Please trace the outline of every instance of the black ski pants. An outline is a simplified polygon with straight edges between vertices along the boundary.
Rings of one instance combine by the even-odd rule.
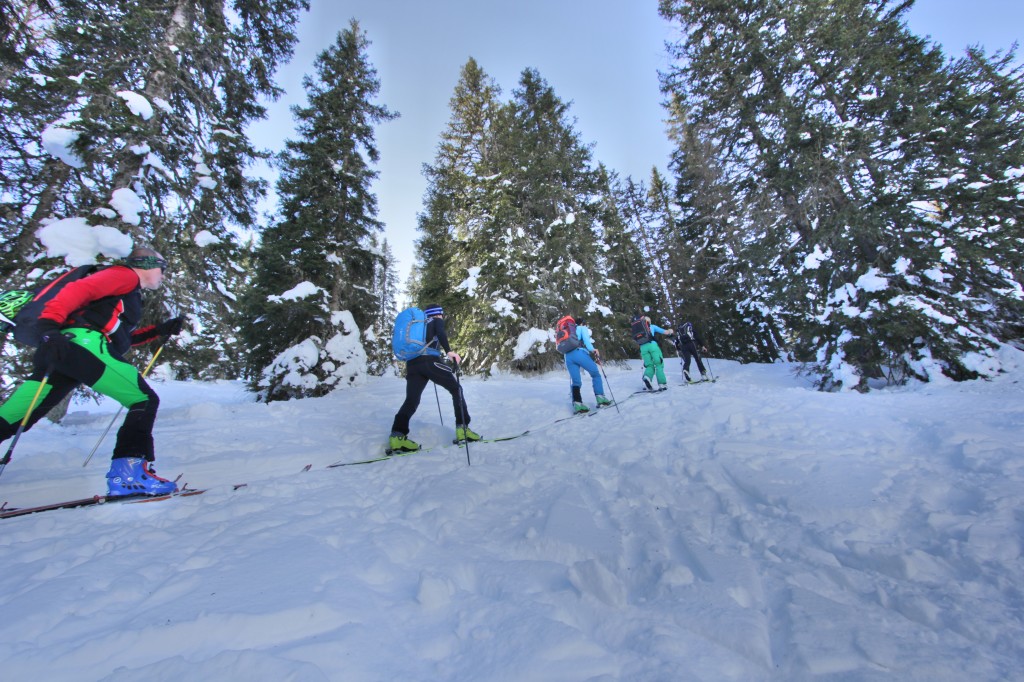
[[[683,362],[683,371],[688,373],[690,368],[691,358],[695,359],[697,367],[702,375],[706,372],[704,365],[695,344],[691,341],[686,341],[678,346]]]
[[[453,369],[437,356],[427,355],[415,358],[406,364],[406,399],[393,420],[392,431],[408,436],[410,429],[409,423],[420,403],[421,395],[428,382],[433,382],[446,390],[451,394],[456,423],[466,426],[470,424],[470,418],[460,386]]]

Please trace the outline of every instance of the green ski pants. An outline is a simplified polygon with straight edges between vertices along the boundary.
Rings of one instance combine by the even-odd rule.
[[[641,353],[645,368],[644,373],[644,377],[648,379],[656,375],[658,384],[662,386],[667,384],[667,379],[664,370],[663,354],[658,344],[654,340],[644,344],[640,347]]]
[[[28,380],[22,383],[0,407],[0,443],[15,434],[49,368],[49,378],[26,425],[26,431],[43,417],[73,390],[83,384],[115,400],[128,409],[128,413],[118,433],[113,457],[143,457],[153,461],[153,445],[152,432],[160,399],[134,366],[110,352],[105,336],[98,331],[82,328],[70,328],[61,331],[72,339],[67,356],[60,362],[52,364],[45,348],[39,348],[34,359],[34,369]]]

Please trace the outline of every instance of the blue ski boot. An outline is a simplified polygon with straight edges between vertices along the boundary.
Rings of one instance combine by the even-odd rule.
[[[112,460],[111,467],[107,474],[108,486],[108,497],[138,496],[143,495],[152,496],[169,494],[177,491],[179,487],[175,483],[157,476],[149,467],[147,462],[141,458],[118,458]]]

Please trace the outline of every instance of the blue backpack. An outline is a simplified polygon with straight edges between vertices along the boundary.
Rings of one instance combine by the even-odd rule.
[[[396,358],[402,361],[408,361],[428,352],[431,348],[426,338],[427,319],[423,310],[417,307],[412,307],[403,311],[396,317],[392,342],[393,351]]]

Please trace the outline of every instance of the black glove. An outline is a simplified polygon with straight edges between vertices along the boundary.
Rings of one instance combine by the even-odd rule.
[[[46,352],[51,363],[60,363],[66,358],[70,350],[71,342],[69,338],[60,332],[60,327],[55,321],[44,319],[39,320],[36,326],[41,338],[40,345],[40,349]]]
[[[178,334],[182,331],[184,319],[183,315],[167,320],[156,325],[155,326],[154,330],[158,336],[173,336]]]

